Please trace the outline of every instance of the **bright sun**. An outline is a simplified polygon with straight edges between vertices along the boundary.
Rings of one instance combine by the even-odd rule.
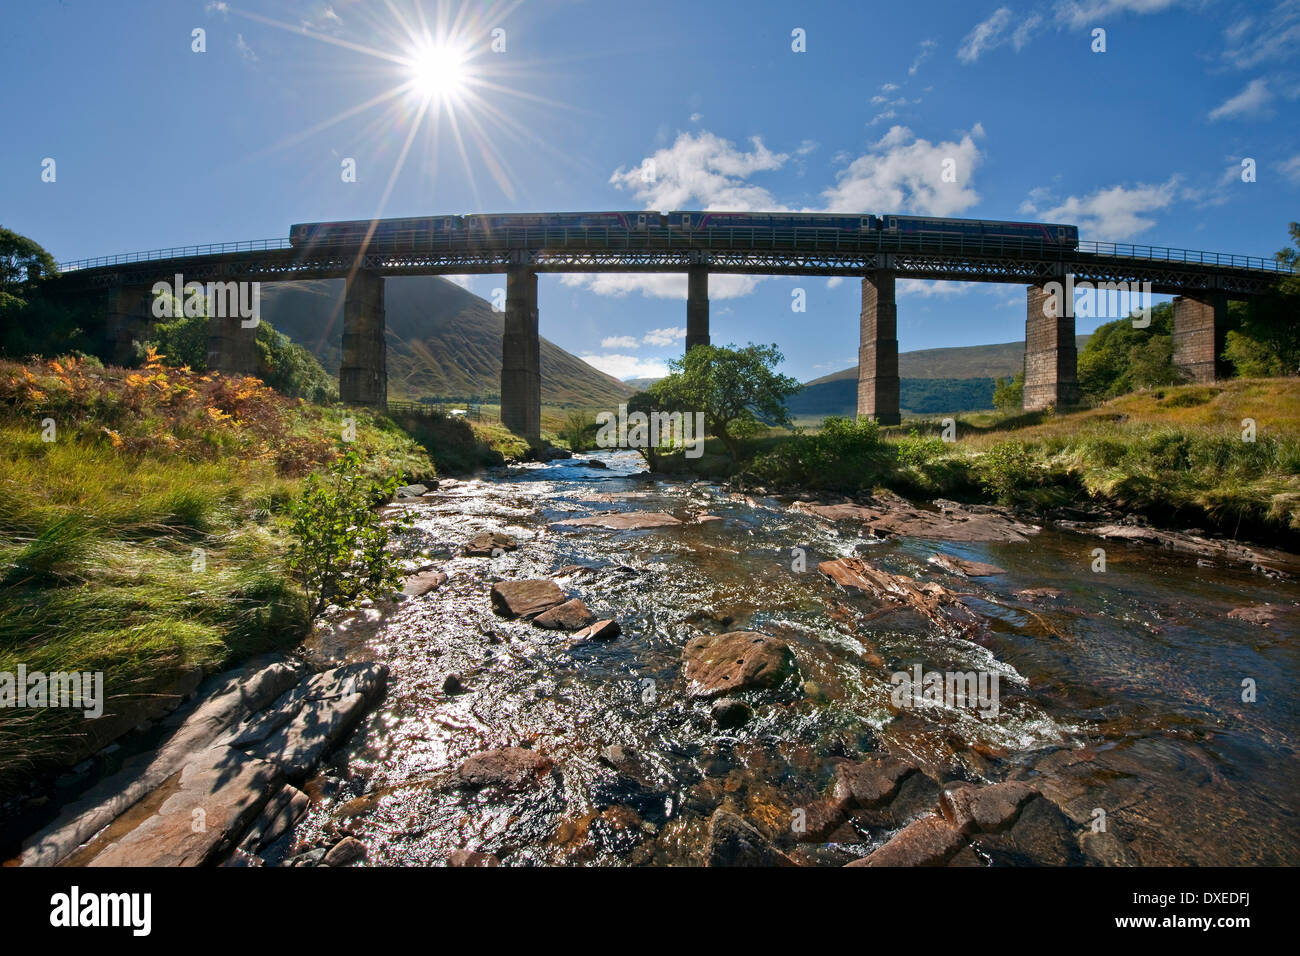
[[[466,57],[464,51],[448,45],[431,45],[416,52],[409,61],[410,88],[415,95],[425,101],[454,101],[464,89],[466,77]]]

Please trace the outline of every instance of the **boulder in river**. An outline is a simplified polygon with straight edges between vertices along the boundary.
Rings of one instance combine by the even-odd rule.
[[[818,570],[844,588],[865,592],[880,601],[913,608],[939,627],[944,629],[952,625],[967,627],[977,623],[978,619],[971,611],[959,602],[957,594],[934,582],[919,582],[908,576],[884,571],[859,558],[841,558],[819,563]]]
[[[534,617],[532,623],[543,628],[576,631],[589,625],[595,620],[595,616],[580,598],[572,598]]]
[[[688,695],[696,699],[710,699],[743,690],[774,688],[798,673],[795,657],[788,644],[768,635],[755,632],[738,631],[717,635],[703,635],[689,640],[683,650],[684,672],[689,684]]]
[[[429,492],[430,488],[424,484],[412,484],[400,487],[394,492],[395,498],[400,499],[420,497]]]
[[[518,546],[517,541],[509,535],[499,532],[482,532],[476,535],[467,542],[464,548],[464,556],[495,556],[503,552],[516,550]]]
[[[1015,519],[1002,509],[990,506],[964,505],[946,501],[935,501],[936,510],[918,508],[897,495],[879,494],[864,503],[825,504],[794,502],[792,510],[803,511],[832,522],[846,521],[863,525],[879,536],[896,535],[942,541],[979,542],[1023,542],[1041,529]]]
[[[604,619],[595,622],[572,635],[581,640],[610,640],[618,637],[621,632],[620,624],[614,619]]]
[[[884,845],[866,857],[848,864],[848,866],[937,866],[945,864],[965,846],[966,842],[961,833],[940,816],[927,816],[912,823],[896,834]]]
[[[845,809],[871,809],[891,800],[898,792],[903,781],[919,770],[913,765],[889,756],[882,756],[856,762],[846,761],[837,765],[833,792],[835,801]]]
[[[507,790],[517,790],[530,785],[536,785],[554,764],[549,758],[533,750],[515,747],[503,747],[482,752],[466,760],[458,770],[456,776],[460,785],[469,789],[479,789],[491,787]]]
[[[978,832],[992,833],[1002,830],[1014,823],[1025,803],[1036,795],[1036,789],[1023,781],[1009,781],[985,787],[969,786],[946,786],[940,797],[940,809],[945,819],[962,833],[967,835]]]
[[[355,838],[349,836],[340,841],[330,848],[322,860],[322,865],[333,867],[345,866],[364,859],[367,853],[365,845]]]
[[[496,854],[460,849],[451,853],[447,859],[447,866],[459,868],[500,867],[500,862]]]
[[[991,564],[967,560],[940,553],[936,553],[929,558],[928,562],[953,573],[968,577],[992,576],[1006,574],[1006,570]]]
[[[565,599],[564,593],[555,582],[548,579],[497,582],[491,588],[490,599],[495,612],[507,618],[518,618],[531,619],[544,612],[563,603]]]
[[[438,588],[448,580],[448,576],[444,572],[433,570],[427,570],[409,576],[403,579],[403,593],[409,597],[414,597],[422,595]]]
[[[1266,627],[1288,627],[1295,630],[1300,622],[1300,614],[1294,606],[1266,604],[1236,608],[1228,612],[1227,617]]]

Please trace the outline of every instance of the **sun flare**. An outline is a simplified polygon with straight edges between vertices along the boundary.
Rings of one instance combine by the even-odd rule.
[[[465,88],[467,76],[466,66],[467,58],[464,50],[445,44],[427,46],[417,51],[411,56],[408,67],[410,80],[410,89],[415,96],[425,101],[456,101]]]

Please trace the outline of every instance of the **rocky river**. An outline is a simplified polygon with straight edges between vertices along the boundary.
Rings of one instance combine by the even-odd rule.
[[[405,599],[324,615],[299,655],[223,685],[181,727],[221,726],[222,759],[195,767],[157,761],[153,783],[170,782],[86,846],[82,840],[104,821],[89,816],[46,860],[131,862],[130,844],[157,848],[169,805],[189,809],[195,780],[248,778],[226,814],[226,834],[160,862],[232,862],[247,865],[1247,865],[1300,863],[1297,787],[1300,567],[1294,557],[1082,511],[1033,518],[988,507],[908,502],[886,495],[865,503],[783,496],[647,475],[633,452],[531,464],[411,492],[391,505],[414,519],[395,542],[410,571]],[[148,842],[129,835],[153,812]]]

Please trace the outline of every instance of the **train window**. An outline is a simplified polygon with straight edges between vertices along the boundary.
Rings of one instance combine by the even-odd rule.
[[[898,226],[895,217],[888,217],[886,221],[888,230],[897,230]]]
[[[683,213],[680,218],[681,226],[688,229],[690,228],[691,222],[689,214]]]
[[[637,217],[637,228],[645,228],[646,224],[646,214],[639,214]]]
[[[1058,227],[1057,232],[1059,239],[1064,239],[1066,235],[1066,231],[1064,227]]]

